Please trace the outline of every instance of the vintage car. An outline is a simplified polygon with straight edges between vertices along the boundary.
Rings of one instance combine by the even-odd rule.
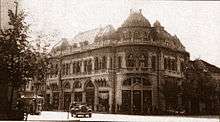
[[[80,115],[83,115],[85,118],[87,114],[89,116],[87,117],[92,117],[92,109],[88,106],[85,104],[81,104],[77,103],[79,104],[72,104],[70,107],[70,112],[72,117],[74,117],[74,114],[76,118],[77,117]]]

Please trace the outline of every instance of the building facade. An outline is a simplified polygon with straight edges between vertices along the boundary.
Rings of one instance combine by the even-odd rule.
[[[103,111],[139,114],[146,113],[150,110],[155,109],[165,109],[166,106],[172,107],[176,107],[181,104],[181,95],[177,98],[171,98],[165,102],[164,97],[161,91],[162,84],[168,83],[171,84],[181,84],[184,78],[183,71],[183,65],[189,61],[189,54],[181,43],[177,36],[173,36],[167,32],[161,24],[157,20],[153,25],[142,15],[141,10],[137,11],[132,11],[131,9],[129,16],[119,28],[115,29],[110,25],[104,27],[91,30],[78,34],[73,40],[62,39],[58,44],[54,46],[51,52],[51,69],[53,69],[48,76],[46,86],[46,96],[45,101],[53,105],[55,109],[58,109],[59,104],[63,104],[64,109],[68,109],[70,102],[76,101],[79,102],[84,102],[92,106],[94,111]]]

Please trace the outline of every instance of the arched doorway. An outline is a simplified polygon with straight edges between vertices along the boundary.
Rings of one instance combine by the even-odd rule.
[[[122,108],[121,108],[123,112],[135,114],[147,113],[150,108],[151,108],[152,102],[151,97],[152,99],[152,94],[151,89],[152,91],[152,86],[150,82],[144,78],[138,77],[131,77],[123,81],[122,92]]]
[[[86,97],[86,103],[90,106],[91,106],[94,111],[94,107],[95,93],[95,87],[92,82],[93,81],[88,81],[90,82],[86,83],[85,87]]]

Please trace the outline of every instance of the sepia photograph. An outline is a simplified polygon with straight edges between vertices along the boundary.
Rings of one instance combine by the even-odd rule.
[[[150,122],[220,122],[220,1],[196,1],[120,0],[0,0],[0,121],[105,121],[126,121],[131,122],[135,121]]]

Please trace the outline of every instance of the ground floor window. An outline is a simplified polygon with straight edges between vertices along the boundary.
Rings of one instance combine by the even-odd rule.
[[[82,92],[75,92],[74,95],[74,101],[77,102],[82,102]]]
[[[98,111],[101,112],[108,112],[109,110],[109,106],[110,108],[109,103],[109,92],[107,91],[99,91],[99,98],[98,99],[99,103],[97,107]]]
[[[68,110],[70,105],[71,99],[71,93],[69,92],[65,92],[64,95],[64,109],[67,110]]]
[[[58,110],[59,100],[59,92],[55,92],[57,93],[53,93],[53,102],[52,103],[53,109]]]

